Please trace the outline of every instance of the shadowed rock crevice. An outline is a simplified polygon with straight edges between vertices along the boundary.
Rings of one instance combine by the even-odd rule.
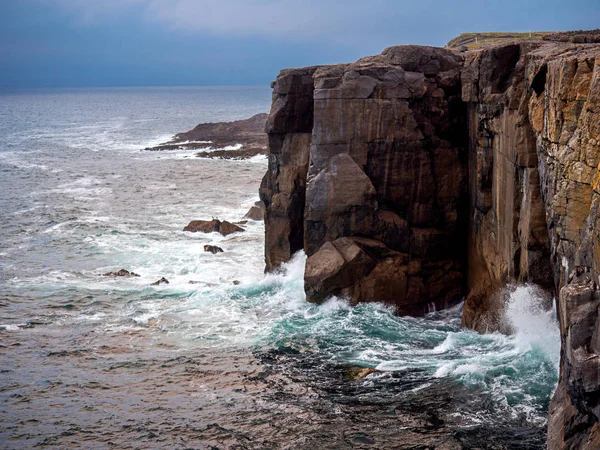
[[[306,177],[308,169],[311,134],[313,126],[313,97],[314,85],[312,76],[316,68],[309,68],[297,70],[287,70],[282,72],[274,83],[273,103],[266,127],[269,145],[268,169],[262,181],[259,193],[261,200],[265,206],[265,224],[266,240],[270,244],[265,246],[266,271],[271,271],[290,259],[293,254],[303,249],[304,237],[304,213],[306,193]]]

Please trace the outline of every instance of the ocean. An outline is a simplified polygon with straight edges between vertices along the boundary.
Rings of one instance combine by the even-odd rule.
[[[480,334],[460,328],[460,306],[422,318],[396,317],[382,304],[351,306],[336,297],[321,305],[307,304],[303,290],[304,254],[298,254],[276,274],[264,274],[264,223],[249,220],[245,232],[226,236],[181,231],[190,220],[218,218],[238,222],[258,198],[258,186],[268,164],[265,155],[241,161],[197,158],[193,151],[143,151],[201,123],[243,119],[270,109],[271,92],[268,87],[160,87],[152,88],[60,89],[0,92],[0,448],[334,448],[501,448],[544,449],[547,408],[558,378],[560,339],[554,311],[545,311],[534,286],[521,285],[512,292],[507,314],[516,334]],[[108,278],[101,274],[123,268],[141,275],[134,278]],[[352,379],[357,367],[377,369],[364,379]],[[205,244],[216,244],[226,251],[215,255],[202,251]],[[163,276],[169,285],[150,286]]]

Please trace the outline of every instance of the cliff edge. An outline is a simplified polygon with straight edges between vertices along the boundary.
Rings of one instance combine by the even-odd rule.
[[[598,277],[600,266],[600,45],[530,39],[522,42],[506,42],[463,53],[434,47],[399,46],[351,64],[282,70],[274,84],[273,104],[266,128],[269,140],[269,166],[259,193],[266,206],[266,270],[274,270],[299,250],[306,252],[305,290],[309,301],[321,302],[331,296],[345,296],[353,302],[380,301],[393,305],[398,314],[418,314],[452,305],[466,298],[462,324],[482,332],[506,329],[503,321],[504,287],[511,282],[533,282],[556,294],[562,341],[560,382],[551,406],[548,448],[600,448],[600,361]]]

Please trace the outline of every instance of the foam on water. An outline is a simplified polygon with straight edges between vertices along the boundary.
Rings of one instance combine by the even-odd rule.
[[[369,377],[368,383],[384,383],[394,374],[420,373],[419,385],[410,388],[418,392],[446,378],[482,390],[500,410],[538,424],[543,423],[549,398],[556,383],[559,354],[559,337],[553,311],[545,311],[543,299],[532,286],[519,286],[511,292],[506,315],[516,334],[509,336],[498,334],[482,335],[460,328],[461,307],[435,312],[423,318],[395,317],[389,307],[375,303],[351,307],[345,299],[333,298],[321,305],[307,303],[303,287],[305,254],[299,253],[276,273],[264,275],[264,224],[250,220],[244,225],[246,232],[225,236],[181,231],[190,220],[217,217],[234,222],[240,220],[254,202],[267,159],[263,154],[242,162],[183,157],[191,152],[140,152],[140,148],[165,141],[185,125],[163,129],[160,114],[154,119],[142,118],[132,126],[125,114],[96,121],[93,115],[83,124],[74,113],[73,118],[11,135],[12,143],[23,146],[19,152],[0,152],[1,161],[11,162],[2,183],[6,183],[6,221],[0,224],[3,241],[0,277],[5,297],[1,330],[15,337],[41,335],[41,330],[70,339],[75,348],[91,336],[110,343],[131,339],[131,346],[146,346],[184,355],[208,349],[219,351],[278,351],[309,356],[334,365],[354,364],[384,371]],[[125,268],[141,277],[112,279],[101,274]],[[205,244],[221,246],[226,252],[214,255],[203,250]],[[149,285],[163,276],[169,280],[169,285]],[[209,115],[203,121],[220,119]]]

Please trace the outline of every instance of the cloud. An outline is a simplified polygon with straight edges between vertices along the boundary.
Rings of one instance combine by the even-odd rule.
[[[282,37],[287,39],[316,40],[326,38],[332,42],[376,38],[383,33],[381,24],[389,19],[390,9],[395,10],[404,2],[391,2],[384,0],[372,0],[368,2],[356,0],[165,0],[43,0],[69,12],[79,23],[87,24],[105,20],[127,14],[133,14],[148,22],[175,30],[193,33],[207,33],[232,36],[248,36]]]

